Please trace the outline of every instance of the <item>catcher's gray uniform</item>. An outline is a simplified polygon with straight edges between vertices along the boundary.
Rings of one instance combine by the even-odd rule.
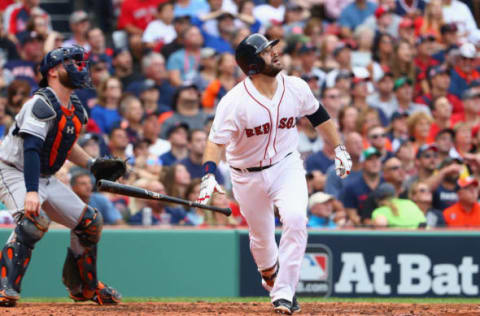
[[[53,127],[55,120],[46,121],[42,121],[36,118],[32,113],[32,109],[35,101],[42,96],[36,95],[25,103],[20,111],[15,118],[15,122],[11,127],[5,139],[0,146],[0,198],[17,221],[22,218],[24,201],[26,192],[23,169],[23,138],[13,134],[13,130],[18,129],[18,134],[25,133],[31,134],[44,140],[49,130]],[[78,224],[85,209],[86,205],[79,197],[64,184],[58,180],[54,175],[49,176],[41,176],[39,180],[39,185],[38,192],[42,207],[50,219],[66,226],[71,229],[75,228]],[[83,249],[76,240],[75,235],[72,235],[72,249],[81,253]],[[14,236],[13,232],[9,240]]]

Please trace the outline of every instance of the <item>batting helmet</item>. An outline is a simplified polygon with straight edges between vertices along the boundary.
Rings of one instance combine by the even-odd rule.
[[[249,76],[257,74],[262,72],[265,66],[265,61],[258,55],[268,47],[276,45],[280,41],[278,40],[268,41],[264,36],[258,33],[254,33],[245,38],[237,47],[235,53],[236,62],[240,67],[245,74]]]
[[[84,54],[85,52],[83,48],[79,46],[74,46],[70,47],[61,47],[48,52],[46,56],[43,59],[40,65],[40,71],[43,77],[39,84],[40,87],[44,87],[48,86],[47,77],[48,70],[61,63],[63,64],[69,76],[72,85],[76,88],[83,88],[89,86],[89,79],[88,62],[84,60]],[[77,68],[73,63],[82,62],[82,65]],[[66,61],[71,61],[73,62],[66,63]]]

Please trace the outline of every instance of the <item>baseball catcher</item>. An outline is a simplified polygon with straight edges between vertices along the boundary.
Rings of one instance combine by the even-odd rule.
[[[95,209],[87,205],[66,186],[54,176],[67,159],[80,166],[90,168],[97,178],[115,180],[125,172],[125,164],[116,159],[92,159],[76,142],[82,127],[88,120],[85,110],[73,90],[87,86],[89,82],[88,68],[84,59],[84,50],[78,47],[52,49],[43,59],[40,70],[43,77],[40,83],[40,89],[23,105],[0,148],[0,198],[11,212],[17,224],[0,255],[0,306],[14,306],[20,297],[22,279],[28,267],[35,245],[47,231],[52,220],[71,228],[71,239],[63,269],[63,281],[71,298],[76,301],[93,301],[99,304],[117,304],[122,296],[114,289],[97,280],[97,244],[100,238],[103,222],[101,214]]]

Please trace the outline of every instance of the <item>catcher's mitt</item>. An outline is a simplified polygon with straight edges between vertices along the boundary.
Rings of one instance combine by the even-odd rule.
[[[97,182],[102,179],[110,180],[111,181],[115,181],[126,173],[126,169],[127,170],[125,161],[117,158],[96,158],[90,166],[90,170],[95,177]]]

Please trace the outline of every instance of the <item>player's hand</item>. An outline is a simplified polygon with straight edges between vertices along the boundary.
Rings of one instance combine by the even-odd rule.
[[[352,162],[351,158],[344,145],[338,145],[335,149],[335,167],[337,176],[341,177],[342,179],[347,177],[350,173],[352,166]]]
[[[225,193],[221,187],[217,182],[215,178],[214,174],[208,173],[202,179],[200,190],[200,194],[197,200],[197,203],[200,203],[206,205],[209,201],[211,198],[213,193],[216,192],[223,194]]]
[[[31,192],[27,192],[25,197],[24,204],[24,211],[26,216],[29,217],[38,217],[39,215],[40,205],[40,201],[39,197],[38,192],[32,191]]]

